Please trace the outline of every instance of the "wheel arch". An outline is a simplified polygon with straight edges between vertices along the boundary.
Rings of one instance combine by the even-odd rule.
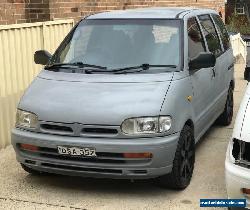
[[[190,119],[189,119],[185,122],[184,126],[187,125],[192,129],[193,134],[194,136],[194,131],[195,127],[194,129],[194,124],[192,120]]]

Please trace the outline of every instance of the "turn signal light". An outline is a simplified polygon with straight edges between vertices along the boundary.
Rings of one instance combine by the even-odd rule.
[[[27,144],[20,144],[20,148],[26,150],[33,151],[37,151],[40,149],[38,147],[33,145]]]
[[[242,192],[245,194],[249,194],[248,195],[250,194],[250,189],[244,188],[242,188]]]
[[[124,158],[152,158],[153,157],[152,153],[123,153]]]

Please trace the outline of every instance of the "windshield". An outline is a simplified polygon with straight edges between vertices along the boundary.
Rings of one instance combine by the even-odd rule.
[[[75,63],[79,62],[93,65],[104,66],[108,69],[123,68],[133,66],[138,66],[143,64],[158,65],[168,65],[179,66],[180,62],[180,20],[168,19],[163,20],[155,19],[120,19],[104,20],[82,20],[79,24],[66,38],[51,59],[50,65],[57,63]],[[172,72],[177,69],[171,69]]]

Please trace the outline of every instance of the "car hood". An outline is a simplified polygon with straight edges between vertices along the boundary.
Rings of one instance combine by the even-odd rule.
[[[128,74],[124,75],[104,74],[93,74],[89,75],[83,74],[61,73],[57,72],[42,71],[26,91],[19,104],[20,109],[32,112],[38,115],[39,120],[46,121],[70,123],[96,124],[107,125],[120,125],[123,120],[130,117],[147,116],[155,116],[160,114],[160,110],[166,93],[173,77],[174,72],[162,74]]]

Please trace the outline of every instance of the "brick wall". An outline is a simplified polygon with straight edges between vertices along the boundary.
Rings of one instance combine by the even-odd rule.
[[[153,6],[190,6],[210,8],[222,11],[224,16],[224,0],[165,0],[51,0],[50,9],[51,19],[63,18],[65,17],[69,18],[73,18],[77,21],[80,18],[86,15],[96,12],[100,12],[109,10],[124,9]]]
[[[3,24],[10,24],[21,23],[30,22],[45,21],[50,19],[49,8],[49,1],[51,0],[0,0],[0,25]]]
[[[125,9],[142,7],[157,6],[190,6],[210,8],[221,11],[224,16],[224,12],[225,8],[224,4],[224,0],[0,0],[0,24],[8,24],[26,22],[31,22],[51,20],[57,19],[74,18],[76,22],[82,17],[88,15],[92,13],[106,11],[108,10]]]

